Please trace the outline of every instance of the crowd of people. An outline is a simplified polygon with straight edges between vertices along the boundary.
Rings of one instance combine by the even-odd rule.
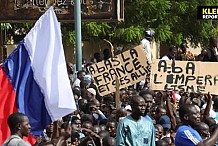
[[[91,76],[86,69],[89,65],[111,57],[110,51],[106,50],[104,52],[105,57],[101,59],[97,52],[93,59],[88,63],[83,59],[83,70],[79,71],[75,74],[74,65],[71,63],[67,63],[67,67],[72,89],[77,107],[77,111],[73,112],[59,120],[51,123],[37,139],[36,145],[41,146],[61,146],[65,145],[76,146],[154,146],[190,146],[194,145],[201,146],[209,146],[218,145],[218,95],[193,93],[168,91],[154,91],[150,89],[149,78],[142,84],[133,85],[120,90],[120,105],[117,109],[115,106],[115,92],[105,96],[100,96]],[[198,56],[194,56],[188,49],[187,42],[183,42],[180,47],[182,51],[178,53],[178,47],[171,47],[169,53],[161,58],[167,60],[206,61],[217,62],[217,58],[216,51],[217,39],[211,37],[209,47],[203,50]],[[20,113],[13,113],[8,119],[8,124],[11,131],[11,135],[2,146],[28,146],[29,144],[21,139],[30,133],[31,126],[29,124],[28,117]]]

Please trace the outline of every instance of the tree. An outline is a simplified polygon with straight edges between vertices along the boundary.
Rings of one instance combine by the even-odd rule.
[[[207,41],[208,37],[217,35],[218,22],[209,20],[207,21],[197,20],[197,6],[204,5],[217,5],[218,0],[191,0],[193,1],[185,0],[129,0],[125,0],[125,23],[128,27],[128,25],[133,25],[137,26],[139,25],[146,28],[153,28],[157,34],[155,36],[158,41],[167,43],[172,44],[179,45],[184,39],[188,39],[188,40],[196,45],[196,44],[200,43],[205,44]]]
[[[197,6],[203,5],[207,6],[217,5],[218,0],[152,0],[125,0],[125,22],[82,22],[82,34],[83,40],[91,40],[95,41],[99,39],[106,39],[117,45],[127,46],[132,44],[139,43],[143,37],[145,29],[150,28],[154,29],[155,33],[155,37],[156,41],[163,43],[178,45],[185,39],[188,40],[195,45],[199,43],[206,45],[209,37],[218,35],[218,22],[210,20],[197,20]],[[75,37],[74,24],[62,23],[62,29],[64,40],[67,44],[75,44]]]

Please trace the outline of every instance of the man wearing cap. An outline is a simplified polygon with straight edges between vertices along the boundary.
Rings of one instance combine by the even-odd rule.
[[[158,122],[158,124],[162,125],[162,126],[164,130],[163,133],[164,131],[163,136],[162,138],[166,137],[170,137],[171,122],[169,117],[166,115],[162,115],[164,116],[161,116]]]

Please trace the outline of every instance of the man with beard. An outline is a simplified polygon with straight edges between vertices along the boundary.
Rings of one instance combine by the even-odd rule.
[[[132,113],[125,118],[119,122],[117,129],[116,136],[116,146],[155,146],[155,140],[154,127],[152,123],[147,119],[141,116],[144,116],[146,104],[144,98],[136,95],[131,97],[131,102],[130,104],[132,109]]]
[[[175,145],[178,146],[196,146],[194,145],[201,146],[210,146],[214,145],[218,137],[218,127],[215,131],[211,136],[211,137],[205,140],[203,140],[199,133],[194,129],[200,122],[200,114],[199,112],[194,105],[188,104],[183,104],[179,109],[179,115],[183,125],[179,127],[176,133],[175,141]]]

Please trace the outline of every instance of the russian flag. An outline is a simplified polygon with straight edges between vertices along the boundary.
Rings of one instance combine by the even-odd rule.
[[[0,146],[8,136],[9,138],[10,132],[7,123],[7,119],[10,114],[17,111],[26,114],[30,120],[31,130],[31,134],[36,137],[42,134],[42,131],[46,128],[48,124],[76,110],[76,106],[66,68],[66,64],[62,42],[62,37],[60,25],[54,12],[53,7],[51,7],[38,20],[35,25],[18,46],[0,66]]]

